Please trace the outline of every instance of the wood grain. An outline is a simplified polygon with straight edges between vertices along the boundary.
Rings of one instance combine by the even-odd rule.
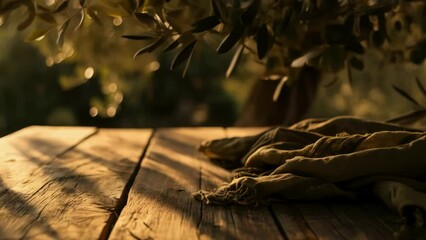
[[[19,133],[10,140],[6,139],[6,145],[16,147],[16,150],[12,150],[15,161],[10,162],[6,167],[6,172],[0,169],[0,177],[9,176],[2,184],[3,190],[0,194],[0,238],[7,239],[19,238],[38,239],[98,239],[105,224],[119,202],[124,187],[137,164],[141,153],[150,135],[151,130],[100,130],[94,135],[70,149],[74,145],[94,132],[93,128],[85,134],[81,134],[80,138],[75,137],[80,128],[70,128],[64,129],[52,127],[42,129],[36,133],[26,134]],[[32,166],[25,170],[25,174],[20,174],[14,163],[21,167]],[[66,149],[71,150],[59,154]],[[10,178],[19,174],[18,178]]]
[[[122,212],[112,232],[110,239],[198,239],[198,233],[197,229],[201,216],[201,203],[192,199],[191,194],[200,189],[200,173],[201,163],[196,156],[200,156],[195,148],[200,142],[213,136],[215,132],[223,132],[223,128],[195,128],[189,129],[177,128],[175,129],[160,129],[154,134],[139,172],[129,194],[129,200]]]
[[[236,136],[255,135],[267,128],[181,128],[156,130],[137,174],[140,156],[146,147],[152,131],[129,129],[97,129],[88,127],[46,127],[32,126],[0,139],[0,239],[103,239],[109,236],[108,229],[114,227],[109,239],[291,239],[392,239],[392,231],[396,229],[398,217],[382,206],[370,203],[339,201],[276,203],[269,207],[214,206],[202,204],[192,199],[191,194],[200,189],[211,189],[229,181],[230,172],[208,160],[195,149],[202,140]],[[130,190],[127,204],[120,214],[120,208],[126,204],[127,192],[135,176],[134,183]],[[116,224],[111,219],[118,217]]]
[[[229,207],[204,205],[192,199],[191,193],[201,189],[216,187],[228,179],[230,172],[211,163],[195,149],[202,140],[226,137],[223,128],[197,128],[195,129],[167,129],[159,130],[154,136],[139,173],[131,190],[128,204],[124,209],[111,235],[111,239],[127,239],[131,238],[140,239],[250,239],[262,237],[262,239],[280,239],[281,236],[266,208],[252,209],[246,207],[228,206]]]
[[[273,213],[276,217],[278,223],[285,233],[287,239],[292,240],[307,240],[318,239],[318,238],[305,220],[300,212],[298,207],[293,204],[290,203],[286,204],[273,204],[271,207]]]

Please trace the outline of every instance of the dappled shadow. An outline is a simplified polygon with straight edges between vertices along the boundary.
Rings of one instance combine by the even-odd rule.
[[[123,188],[135,167],[135,163],[128,158],[116,153],[114,149],[124,145],[133,146],[138,143],[122,138],[118,138],[107,145],[112,148],[95,145],[84,148],[79,145],[71,149],[66,143],[46,141],[36,136],[25,137],[25,142],[14,146],[24,157],[35,166],[28,171],[29,180],[37,182],[38,189],[26,188],[32,193],[24,194],[17,193],[13,196],[20,205],[28,205],[35,200],[31,195],[45,196],[59,206],[63,206],[62,212],[67,211],[67,205],[79,204],[80,208],[85,206],[83,201],[90,201],[90,205],[104,215],[109,216],[116,206],[118,200],[106,195],[105,188],[101,181],[97,181],[98,177],[116,178],[123,182]],[[149,204],[140,206],[142,212],[158,210],[155,214],[167,216],[172,215],[191,225],[196,231],[212,238],[219,236],[224,239],[236,239],[235,226],[216,226],[217,217],[207,217],[202,215],[203,209],[211,206],[203,206],[200,202],[193,200],[191,196],[192,192],[200,189],[201,183],[211,186],[215,186],[218,179],[223,179],[222,173],[217,173],[209,168],[209,164],[203,156],[197,152],[195,146],[207,137],[199,134],[187,134],[176,131],[165,132],[159,131],[152,143],[162,148],[152,148],[143,161],[143,165],[131,190],[135,197],[147,200]],[[78,170],[89,165],[93,168],[103,172],[99,173],[95,171],[88,174],[83,174]],[[64,149],[64,152],[51,156],[52,149]],[[12,210],[17,208],[8,202],[4,202]],[[29,216],[39,213],[32,207],[34,213],[28,213]],[[62,219],[71,223],[77,219]],[[201,179],[201,171],[208,176]],[[227,214],[231,214],[229,208],[224,208]],[[43,227],[50,227],[49,223],[43,223]],[[78,218],[77,213],[68,217]],[[45,158],[33,157],[35,156],[50,156]],[[89,216],[89,218],[98,216],[94,214]],[[208,169],[202,169],[203,164]],[[89,209],[81,214],[88,213]],[[140,153],[144,150],[140,148]]]
[[[29,199],[32,196],[25,195],[14,191],[10,189],[6,186],[0,177],[0,214],[3,216],[0,220],[0,238],[24,238],[31,228],[34,223],[39,219],[45,206],[50,203],[46,203],[44,207],[38,208],[34,206],[29,203]],[[53,238],[58,238],[58,234],[47,222],[43,227],[45,233],[49,236]],[[20,236],[10,236],[9,234],[14,234],[18,233],[10,229],[19,229]],[[13,216],[13,220],[6,217],[7,215]],[[27,217],[27,221],[23,222],[23,217]]]
[[[215,179],[225,179],[219,173],[208,172],[209,177],[200,179],[205,167],[204,163],[211,164],[197,151],[195,146],[209,136],[198,134],[196,130],[191,135],[181,131],[163,130],[157,132],[145,157],[142,162],[142,166],[131,190],[129,198],[130,206],[126,212],[138,221],[132,220],[123,226],[117,225],[116,232],[131,231],[131,235],[141,238],[151,238],[161,237],[164,232],[181,227],[183,231],[193,230],[199,235],[207,236],[208,238],[233,239],[237,238],[235,227],[231,221],[232,216],[228,220],[229,225],[219,226],[216,222],[221,221],[219,216],[214,217],[215,212],[204,209],[213,207],[204,205],[192,198],[192,192],[200,190],[202,181],[208,186],[216,186],[217,181],[210,181],[211,176]],[[221,207],[222,213],[232,215],[229,207]],[[179,232],[173,233],[180,237]],[[128,230],[127,225],[133,226]],[[136,213],[141,214],[135,218]],[[203,214],[208,212],[208,216]],[[169,226],[175,224],[178,226]]]
[[[140,211],[142,215],[138,217],[138,222],[139,228],[135,230],[131,230],[133,234],[141,238],[155,237],[155,231],[151,237],[150,228],[160,231],[158,232],[161,237],[161,230],[169,229],[173,229],[173,226],[156,226],[157,222],[145,222],[145,219],[173,219],[178,216],[181,219],[179,223],[183,226],[182,231],[189,231],[185,227],[185,223],[192,225],[193,229],[197,234],[210,235],[210,239],[215,239],[215,236],[221,236],[221,239],[236,239],[231,226],[224,229],[216,226],[213,218],[206,218],[203,213],[202,203],[193,199],[191,195],[192,191],[188,190],[188,187],[180,184],[181,180],[177,180],[175,176],[169,175],[152,168],[144,168],[137,179],[135,184],[132,189],[133,197],[138,198],[138,203],[142,204]],[[204,228],[214,229],[214,231],[205,232],[205,231],[200,232],[199,228],[202,223]],[[145,183],[151,179],[157,179],[155,184]],[[166,224],[173,224],[167,220],[161,221]],[[138,235],[138,229],[140,232],[141,236]],[[179,224],[175,220],[174,224]],[[156,216],[150,216],[151,214]]]
[[[122,138],[113,137],[114,141],[109,145],[120,148],[120,144],[130,146],[138,146],[138,156],[124,156],[114,152],[113,148],[90,146],[85,149],[68,145],[59,141],[47,141],[40,137],[34,136],[27,136],[11,143],[21,157],[13,161],[20,161],[22,167],[33,162],[33,167],[21,169],[25,172],[20,172],[18,183],[23,186],[28,182],[28,186],[24,187],[25,194],[18,193],[12,194],[9,190],[7,201],[2,199],[1,203],[9,210],[9,214],[16,216],[24,208],[31,209],[21,213],[30,216],[37,216],[36,220],[31,220],[31,225],[37,221],[37,231],[43,231],[40,227],[47,228],[46,233],[54,232],[47,220],[53,220],[48,217],[53,217],[55,223],[62,225],[73,224],[79,226],[82,222],[99,217],[106,219],[113,212],[119,201],[123,189],[137,165],[139,157],[143,150],[141,144]],[[44,216],[34,207],[21,207],[30,205],[34,201],[38,202],[38,207],[42,209],[51,203],[43,214],[49,210],[49,215]],[[107,185],[101,180],[105,177],[116,179],[112,185]],[[58,222],[61,215],[68,211],[67,217]],[[115,194],[118,184],[121,190]],[[136,158],[133,162],[127,157]],[[63,152],[51,149],[63,149]],[[115,192],[112,197],[110,191]],[[83,172],[78,170],[85,168]],[[56,234],[54,238],[58,238]]]

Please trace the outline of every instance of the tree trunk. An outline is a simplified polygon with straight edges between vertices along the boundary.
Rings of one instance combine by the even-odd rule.
[[[308,110],[315,97],[320,75],[319,71],[311,67],[304,67],[301,71],[298,78],[291,87],[287,86],[283,87],[279,97],[275,103],[273,100],[273,95],[279,81],[262,80],[258,80],[252,89],[243,109],[243,112],[235,125],[238,126],[259,126],[282,125],[289,125],[302,119],[304,115]]]

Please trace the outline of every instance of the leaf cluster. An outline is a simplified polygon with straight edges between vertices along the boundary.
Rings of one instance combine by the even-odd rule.
[[[330,72],[337,72],[347,67],[349,74],[352,69],[363,70],[365,66],[362,57],[366,49],[370,47],[385,49],[394,43],[389,31],[411,33],[413,24],[420,24],[421,33],[416,35],[415,43],[397,51],[409,52],[407,59],[416,64],[421,64],[426,57],[426,7],[423,1],[407,0],[403,1],[381,0],[376,1],[304,0],[291,1],[271,0],[212,0],[208,2],[191,0],[69,0],[58,0],[49,5],[50,1],[24,0],[0,0],[0,15],[4,22],[16,22],[18,30],[23,30],[33,25],[33,30],[28,34],[27,41],[39,40],[52,31],[57,34],[56,43],[62,45],[66,36],[84,28],[86,23],[104,24],[106,17],[134,23],[135,27],[121,37],[134,41],[139,41],[143,46],[134,54],[135,58],[146,53],[175,51],[175,56],[169,68],[175,69],[184,64],[183,76],[186,72],[192,56],[202,41],[208,42],[212,39],[220,39],[213,47],[219,55],[233,51],[233,56],[226,74],[231,75],[245,53],[252,53],[258,62],[265,66],[265,79],[286,79],[286,84],[292,84],[297,78],[298,69],[306,65]],[[18,20],[14,12],[20,9],[26,12],[25,17]],[[418,16],[415,20],[412,16]]]

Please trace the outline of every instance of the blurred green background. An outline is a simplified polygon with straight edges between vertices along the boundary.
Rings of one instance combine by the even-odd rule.
[[[29,125],[86,125],[104,127],[132,127],[197,126],[232,126],[240,115],[245,101],[254,82],[263,71],[263,67],[248,57],[240,65],[237,72],[231,79],[225,79],[225,73],[232,56],[218,56],[210,47],[203,47],[203,51],[196,52],[186,77],[182,78],[182,68],[171,72],[168,67],[173,56],[166,54],[159,56],[149,55],[133,60],[132,55],[138,44],[117,41],[116,45],[107,45],[108,51],[102,50],[102,44],[95,35],[93,40],[78,44],[66,47],[57,52],[47,48],[53,44],[38,42],[31,44],[24,42],[23,35],[9,28],[0,28],[0,135],[4,135]],[[345,71],[334,74],[323,74],[316,100],[305,117],[327,117],[345,114],[355,115],[378,120],[384,120],[414,109],[413,104],[400,96],[392,88],[392,84],[407,91],[420,102],[426,102],[415,82],[416,77],[426,84],[425,63],[419,65],[403,62],[382,64],[383,53],[369,49],[363,57],[366,67],[363,71],[352,70],[352,85],[350,85]]]
[[[213,50],[194,57],[193,63],[186,77],[182,79],[181,72],[169,70],[165,65],[170,63],[172,55],[164,55],[157,59],[148,56],[145,62],[132,61],[132,51],[125,47],[122,58],[129,66],[118,65],[112,70],[105,67],[96,68],[77,57],[71,56],[69,60],[63,61],[44,56],[40,51],[44,46],[35,46],[23,41],[22,35],[6,29],[0,29],[0,134],[3,135],[30,125],[87,125],[103,127],[152,127],[171,126],[232,125],[237,117],[240,105],[244,98],[244,93],[248,91],[249,79],[247,81],[234,79],[225,80],[224,76],[230,56],[225,56],[219,61],[213,57]],[[96,57],[106,57],[98,54]]]

